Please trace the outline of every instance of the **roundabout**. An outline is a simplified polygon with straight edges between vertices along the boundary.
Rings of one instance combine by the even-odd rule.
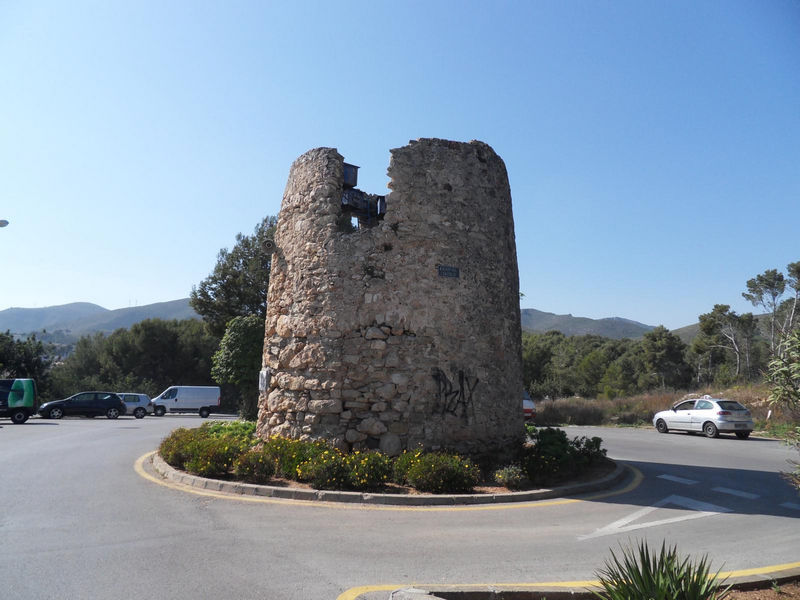
[[[567,435],[600,435],[610,456],[628,475],[605,490],[564,493],[545,499],[492,504],[405,506],[332,501],[322,498],[309,501],[195,487],[165,479],[144,459],[174,427],[200,425],[199,417],[146,419],[30,421],[26,425],[1,428],[8,451],[0,456],[4,477],[0,499],[8,508],[0,521],[0,558],[8,567],[4,590],[8,598],[87,597],[119,598],[166,597],[182,600],[218,597],[300,600],[310,598],[386,600],[392,591],[413,586],[428,591],[498,590],[522,592],[582,590],[618,546],[645,539],[650,545],[675,544],[682,555],[708,555],[714,567],[736,578],[756,578],[767,584],[800,568],[800,497],[779,475],[793,453],[779,442],[760,439],[713,439],[677,434],[660,435],[653,430],[568,428]],[[58,564],[57,575],[42,576],[33,565]],[[142,569],[131,569],[132,556],[141,558]]]

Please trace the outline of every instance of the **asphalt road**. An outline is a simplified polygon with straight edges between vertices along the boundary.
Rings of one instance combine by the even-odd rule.
[[[199,495],[153,483],[134,472],[135,459],[154,449],[171,428],[201,424],[197,415],[156,418],[33,420],[19,427],[0,419],[0,566],[0,599],[252,598],[278,600],[333,599],[358,586],[583,581],[591,578],[618,544],[641,539],[677,545],[681,553],[709,554],[716,569],[739,570],[800,561],[800,496],[778,475],[797,454],[778,442],[656,433],[649,429],[568,428],[569,435],[600,435],[612,458],[631,466],[636,474],[623,489],[577,498],[498,506],[425,509],[351,506],[273,501],[250,502]]]

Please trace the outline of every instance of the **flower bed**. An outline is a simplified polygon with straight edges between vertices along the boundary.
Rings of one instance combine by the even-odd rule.
[[[453,453],[443,452],[406,451],[393,458],[376,451],[359,451],[344,453],[321,440],[298,440],[276,437],[264,441],[254,437],[254,428],[240,422],[226,423],[207,423],[196,429],[178,428],[164,439],[159,448],[162,458],[173,467],[199,476],[261,484],[306,485],[318,489],[364,491],[391,493],[422,493],[449,494],[522,490],[580,478],[586,475],[609,470],[600,438],[575,438],[570,441],[562,430],[528,428],[526,439],[517,450],[517,461],[512,464],[480,468],[470,459]]]

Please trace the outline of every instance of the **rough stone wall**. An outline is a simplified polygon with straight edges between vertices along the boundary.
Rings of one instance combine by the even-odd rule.
[[[302,155],[292,166],[278,219],[270,282],[265,333],[263,385],[261,392],[258,431],[263,438],[274,435],[330,439],[343,449],[379,448],[393,455],[420,444],[429,449],[445,448],[474,455],[502,448],[521,434],[522,379],[518,275],[510,191],[504,162],[483,142],[462,143],[424,138],[392,151],[389,171],[391,192],[386,198],[386,216],[373,227],[347,231],[342,211],[343,159],[335,149],[319,148]]]

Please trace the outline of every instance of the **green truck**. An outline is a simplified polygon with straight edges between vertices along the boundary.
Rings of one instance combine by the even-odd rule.
[[[36,413],[38,406],[35,381],[32,379],[0,379],[0,417],[9,417],[14,424],[21,424],[26,422],[30,416]]]

